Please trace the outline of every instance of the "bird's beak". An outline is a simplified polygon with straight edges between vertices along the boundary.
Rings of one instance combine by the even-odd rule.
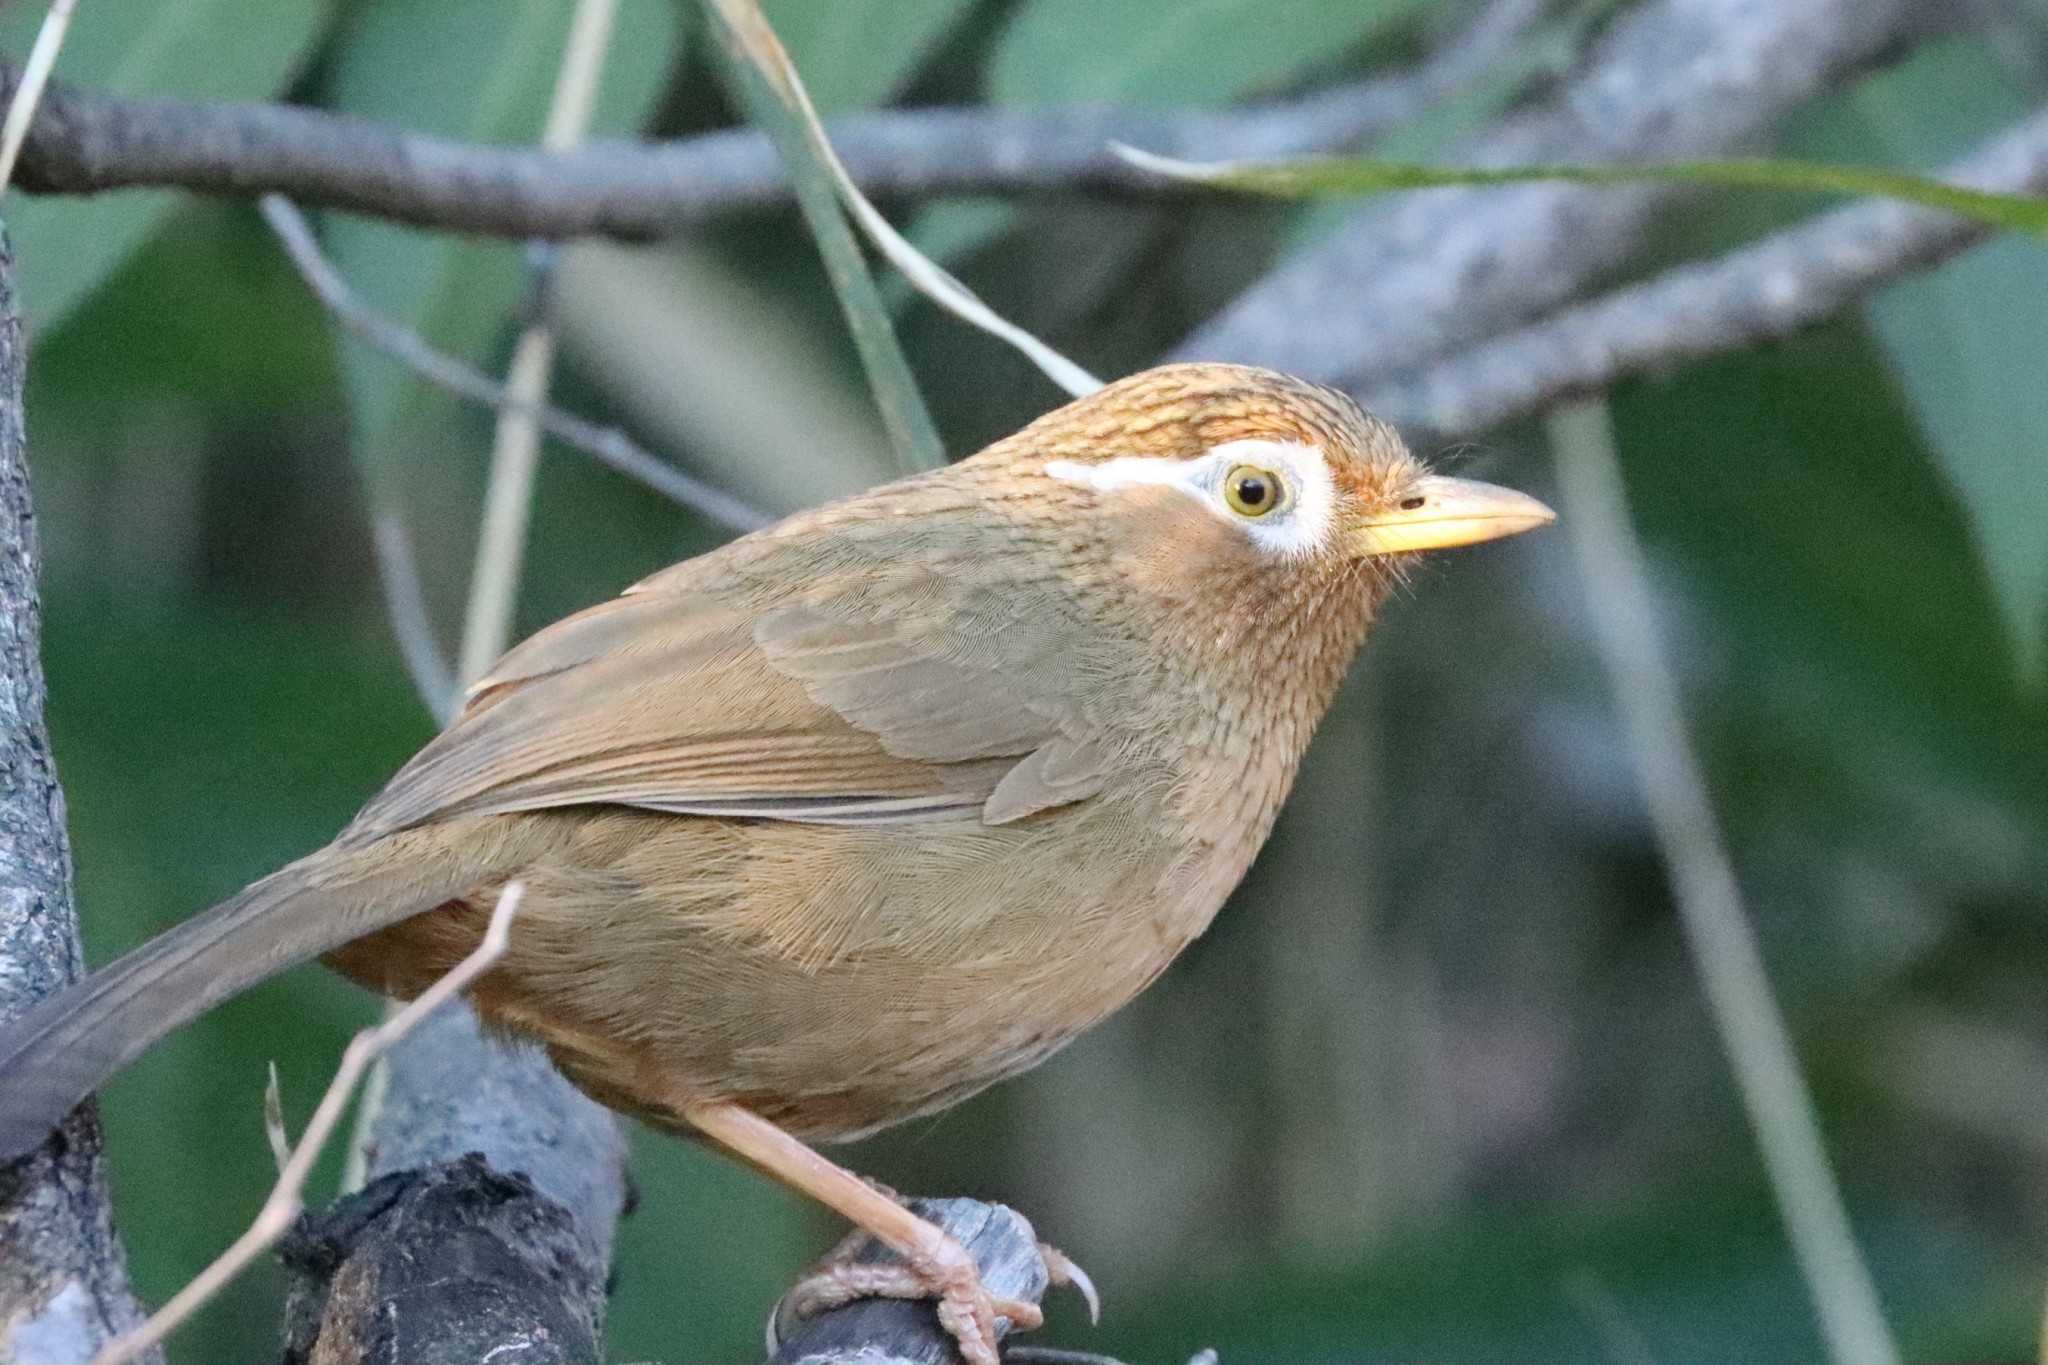
[[[1516,491],[1483,482],[1430,475],[1418,478],[1392,507],[1353,523],[1351,535],[1355,552],[1361,556],[1389,554],[1463,546],[1519,534],[1555,520],[1555,513],[1542,502]]]

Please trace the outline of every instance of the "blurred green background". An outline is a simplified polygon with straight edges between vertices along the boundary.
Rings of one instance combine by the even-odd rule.
[[[1045,1339],[1147,1361],[1433,1360],[1807,1361],[1821,1348],[1679,934],[1591,638],[1566,541],[1553,533],[1442,559],[1396,602],[1322,735],[1270,848],[1214,929],[1137,1005],[1030,1076],[843,1155],[899,1189],[1003,1198],[1094,1273],[1109,1301],[1098,1330],[1061,1302]],[[1888,1313],[1915,1360],[2030,1359],[2048,1230],[2048,396],[2048,250],[2014,240],[1985,247],[1797,340],[1624,385],[1613,396],[1627,478],[1716,802]],[[371,557],[366,489],[403,507],[444,640],[459,622],[491,425],[338,337],[248,205],[134,193],[7,204],[33,342],[27,413],[44,539],[50,717],[69,802],[89,951],[104,959],[325,840],[432,729],[392,646]],[[578,246],[562,262],[558,397],[762,505],[783,508],[882,478],[890,459],[815,254],[793,213],[755,217],[659,247]],[[1474,11],[1417,1],[769,0],[768,8],[826,110],[892,102],[1193,105],[1318,86],[1414,61]],[[470,139],[536,137],[567,24],[568,0],[111,0],[83,5],[59,77],[108,90],[298,100]],[[893,216],[999,309],[1105,376],[1134,371],[1351,207],[1074,201],[890,206]],[[105,1097],[119,1209],[143,1295],[164,1299],[242,1228],[270,1182],[260,1095],[273,1057],[296,1131],[372,1000],[314,967],[256,990],[155,1050]],[[774,1186],[673,1141],[641,1133],[610,1329],[617,1360],[746,1360],[772,1298],[838,1230]],[[1929,167],[2048,97],[2048,14],[2021,6],[1984,36],[1933,43],[1800,111],[1781,131],[1788,154]],[[715,529],[576,455],[548,451],[519,615],[525,631],[719,539]],[[356,287],[442,345],[502,370],[521,286],[518,248],[329,216],[323,240]],[[599,128],[679,135],[732,121],[693,5],[624,0]],[[961,455],[1059,401],[1020,358],[904,295],[899,328],[951,451]],[[1475,119],[1542,90],[1615,5],[1558,3],[1553,20],[1469,93],[1395,136],[1402,155],[1428,156]],[[266,1267],[174,1340],[173,1361],[261,1360],[273,1351],[280,1276]],[[1690,203],[1629,273],[1731,246],[1811,206],[1723,192]],[[1533,425],[1445,454],[1460,469],[1547,492],[1548,459]],[[24,53],[43,6],[0,9],[0,50]]]

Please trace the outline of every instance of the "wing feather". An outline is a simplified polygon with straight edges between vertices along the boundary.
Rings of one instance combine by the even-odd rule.
[[[458,720],[418,755],[360,815],[349,833],[366,838],[447,816],[619,803],[680,814],[835,823],[903,822],[980,812],[990,822],[1008,821],[1094,794],[1113,760],[1113,746],[1076,715],[1061,620],[1033,619],[1057,605],[1032,594],[1007,601],[949,587],[928,572],[870,574],[837,595],[755,607],[751,594],[697,581],[664,590],[660,578],[549,627],[508,653],[472,690]]]

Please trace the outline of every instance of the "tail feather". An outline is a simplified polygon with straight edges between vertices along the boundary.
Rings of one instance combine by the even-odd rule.
[[[135,949],[112,964],[0,1026],[0,1163],[11,1160],[38,1146],[74,1106],[160,1038],[217,1005],[277,973],[471,889],[480,877],[455,858],[397,858],[373,847],[323,850],[293,864]]]

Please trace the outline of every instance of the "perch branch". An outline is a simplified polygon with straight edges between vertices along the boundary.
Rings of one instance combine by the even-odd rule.
[[[365,1068],[430,1014],[464,990],[503,953],[522,892],[519,882],[508,885],[500,896],[483,939],[469,955],[381,1025],[359,1033],[346,1050],[335,1075],[268,1198],[249,1227],[236,1242],[136,1330],[111,1343],[94,1358],[93,1365],[123,1365],[163,1339],[286,1234],[303,1209],[303,1191],[314,1164],[339,1121]]]
[[[940,1325],[930,1301],[862,1299],[793,1324],[772,1324],[782,1329],[771,1338],[769,1365],[951,1365],[959,1359],[956,1342]],[[955,1238],[975,1258],[984,1286],[995,1296],[1038,1302],[1047,1290],[1049,1276],[1031,1223],[1007,1207],[956,1198],[912,1201],[911,1209]],[[871,1236],[857,1242],[850,1256],[858,1262],[885,1262],[900,1259]]]
[[[662,144],[595,142],[570,151],[471,145],[296,106],[124,98],[74,88],[52,83],[26,139],[19,170],[20,187],[32,193],[91,194],[126,188],[167,186],[223,195],[281,194],[308,204],[358,212],[415,225],[518,238],[602,235],[628,239],[659,238],[713,218],[792,203],[790,185],[768,140],[755,130],[729,130]],[[828,120],[828,133],[857,184],[874,196],[1096,192],[1148,197],[1201,193],[1144,176],[1106,150],[1113,140],[1184,156],[1258,158],[1339,149],[1397,126],[1441,100],[1501,56],[1542,6],[1517,0],[1489,11],[1472,29],[1411,72],[1345,85],[1289,100],[1227,110],[933,108],[869,113]],[[0,61],[0,95],[10,96],[21,78],[18,67]]]

